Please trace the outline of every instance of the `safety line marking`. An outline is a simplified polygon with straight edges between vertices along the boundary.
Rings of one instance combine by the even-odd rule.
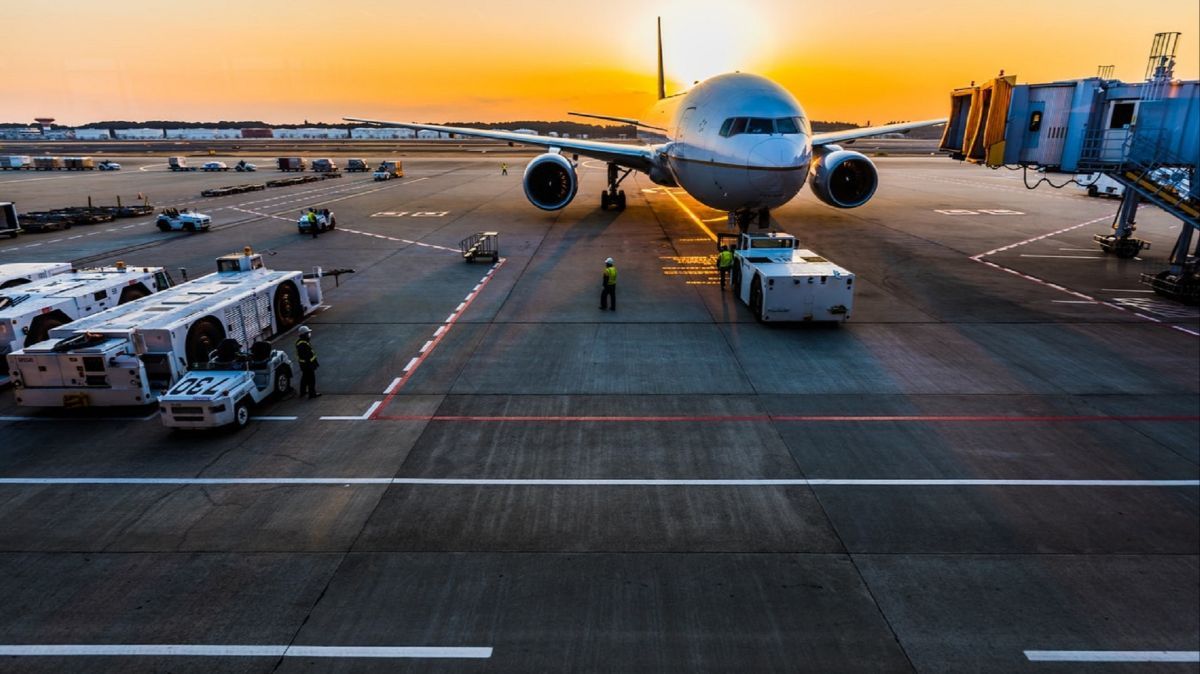
[[[382,402],[383,401],[374,401],[362,415],[350,416],[346,415],[340,416],[322,416],[318,419],[325,420],[348,421],[368,420],[374,412],[378,409]]]
[[[53,657],[76,656],[173,656],[196,657],[301,657],[324,658],[366,658],[389,659],[440,658],[484,659],[492,657],[492,647],[375,647],[285,645],[211,645],[189,644],[31,644],[27,645],[0,645],[0,656],[49,656]]]
[[[718,241],[717,235],[689,208],[670,190],[662,190],[672,198],[675,202],[691,219],[712,241]]]
[[[1193,663],[1200,662],[1200,651],[1067,651],[1063,650],[1055,651],[1027,650],[1023,652],[1029,661],[1040,662],[1172,662]]]
[[[404,385],[442,341],[466,310],[480,294],[480,290],[472,290],[465,299],[434,333],[432,338],[421,347],[417,356],[410,360],[403,370],[400,380],[388,394],[378,407],[382,409],[386,408]],[[480,289],[492,280],[496,271],[506,262],[506,258],[500,258],[491,267],[475,287]],[[378,419],[378,412],[373,409],[374,415],[369,415],[372,420]]]
[[[1053,487],[1176,488],[1183,487],[1200,487],[1200,480],[1144,480],[1086,479],[854,479],[832,478],[763,479],[603,479],[443,478],[417,478],[383,477],[348,478],[324,477],[303,478],[287,477],[197,478],[142,477],[134,478],[107,477],[0,477],[0,486],[19,485],[279,485],[287,486],[354,485],[479,486],[625,486],[670,487],[680,486],[753,487],[831,486],[862,487],[892,486],[897,487],[956,487],[960,486]]]
[[[294,421],[299,418],[296,416],[251,416],[250,421]]]
[[[1200,422],[1200,416],[1194,415],[1065,416],[1013,416],[991,415],[952,416],[889,415],[861,416],[839,415],[761,415],[649,415],[627,416],[551,415],[378,415],[376,419],[400,421],[491,422],[671,422],[846,422],[852,423],[869,422],[969,423],[1075,423],[1100,422]]]
[[[394,237],[351,229],[342,227],[340,231],[398,242],[451,252],[457,255],[462,253],[460,250],[443,246],[421,242],[409,239]]]
[[[394,392],[398,386],[401,380],[401,377],[396,377],[383,392],[385,395]]]

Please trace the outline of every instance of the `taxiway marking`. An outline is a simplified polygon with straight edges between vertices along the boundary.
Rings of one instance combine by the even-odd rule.
[[[349,421],[358,421],[370,419],[372,414],[379,408],[383,401],[374,401],[362,415],[351,416],[347,415],[339,416],[324,416],[318,417],[322,420]]]
[[[699,217],[670,190],[662,190],[672,198],[675,202],[690,218],[713,242],[718,241],[718,237]]]
[[[413,357],[404,368],[401,376],[389,386],[385,399],[368,410],[366,417],[376,421],[379,417],[379,410],[385,409],[422,364],[443,340],[462,315],[494,277],[497,270],[506,262],[506,258],[500,258],[493,265],[434,333],[431,339],[425,342],[420,349],[417,356]]]
[[[19,485],[132,485],[181,485],[185,486],[246,485],[310,486],[337,485],[500,486],[619,486],[682,487],[701,486],[724,487],[834,486],[845,487],[956,487],[961,486],[1048,487],[1165,488],[1200,487],[1200,480],[1161,480],[1069,479],[885,479],[821,478],[773,479],[651,479],[459,478],[362,477],[358,478],[319,477],[307,478],[285,477],[197,478],[142,477],[134,478],[109,477],[14,477],[0,479],[0,486]]]
[[[1200,662],[1200,651],[1071,651],[1061,650],[1055,651],[1027,650],[1023,653],[1029,661],[1038,662],[1170,662],[1193,663]]]
[[[59,657],[70,656],[153,656],[216,657],[282,657],[395,659],[438,658],[489,659],[494,651],[491,647],[431,647],[409,646],[375,647],[288,645],[238,645],[164,644],[31,644],[27,645],[0,645],[0,656],[16,656],[20,657],[41,656]]]

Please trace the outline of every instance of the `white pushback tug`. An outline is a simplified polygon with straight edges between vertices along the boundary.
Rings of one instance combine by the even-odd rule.
[[[737,238],[731,279],[735,295],[749,307],[757,320],[767,322],[803,321],[844,322],[850,318],[853,304],[854,274],[810,250],[799,248],[794,235],[776,232],[742,233]]]
[[[31,407],[149,405],[173,387],[194,364],[204,364],[221,340],[232,338],[241,344],[251,344],[280,335],[296,325],[317,308],[322,299],[319,274],[307,279],[301,271],[271,271],[264,266],[262,256],[246,248],[243,253],[217,258],[217,272],[136,301],[94,315],[50,331],[50,339],[9,354],[8,361],[18,404]]]
[[[247,352],[242,352],[242,345],[232,338],[225,338],[210,355],[207,363],[197,364],[168,392],[159,398],[161,420],[168,428],[196,429],[226,426],[244,427],[250,421],[250,408],[261,403],[271,396],[283,396],[291,390],[293,373],[291,361],[284,351],[275,349],[266,341],[255,342]]]

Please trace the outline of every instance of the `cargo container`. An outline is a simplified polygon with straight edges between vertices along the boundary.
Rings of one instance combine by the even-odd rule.
[[[370,170],[368,163],[365,159],[357,158],[347,159],[347,163],[346,172],[366,172]]]
[[[307,166],[307,160],[301,157],[279,157],[277,161],[278,170],[286,172],[297,171],[301,172],[306,170]]]
[[[92,157],[63,157],[64,168],[68,170],[95,170],[95,163]]]
[[[5,170],[18,170],[28,168],[33,165],[30,156],[7,155],[5,156],[0,156],[0,169]]]
[[[172,171],[194,171],[198,170],[198,167],[188,165],[187,159],[184,157],[177,156],[168,158],[168,168]]]
[[[0,235],[6,236],[10,238],[14,238],[22,231],[20,227],[18,215],[14,204],[10,202],[0,202]]]
[[[50,170],[59,170],[63,168],[64,164],[61,157],[53,156],[40,156],[38,157],[33,157],[33,167],[37,170],[41,171]]]

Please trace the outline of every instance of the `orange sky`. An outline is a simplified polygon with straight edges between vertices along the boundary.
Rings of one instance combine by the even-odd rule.
[[[1183,30],[1176,76],[1195,80],[1200,70],[1200,4],[1193,0],[1162,0],[1141,15],[1109,0],[898,2],[871,0],[839,2],[672,0],[615,0],[587,5],[544,0],[405,2],[390,0],[209,0],[186,3],[157,0],[60,0],[4,4],[5,39],[0,42],[3,90],[0,121],[25,121],[47,115],[69,124],[106,119],[261,119],[268,122],[335,121],[344,115],[423,121],[562,119],[568,109],[637,117],[652,101],[654,86],[654,16],[663,16],[668,90],[730,69],[756,72],[776,79],[795,94],[813,119],[871,122],[944,116],[949,89],[994,75],[1001,67],[1024,83],[1094,75],[1098,64],[1115,64],[1117,78],[1140,81],[1154,32]]]

